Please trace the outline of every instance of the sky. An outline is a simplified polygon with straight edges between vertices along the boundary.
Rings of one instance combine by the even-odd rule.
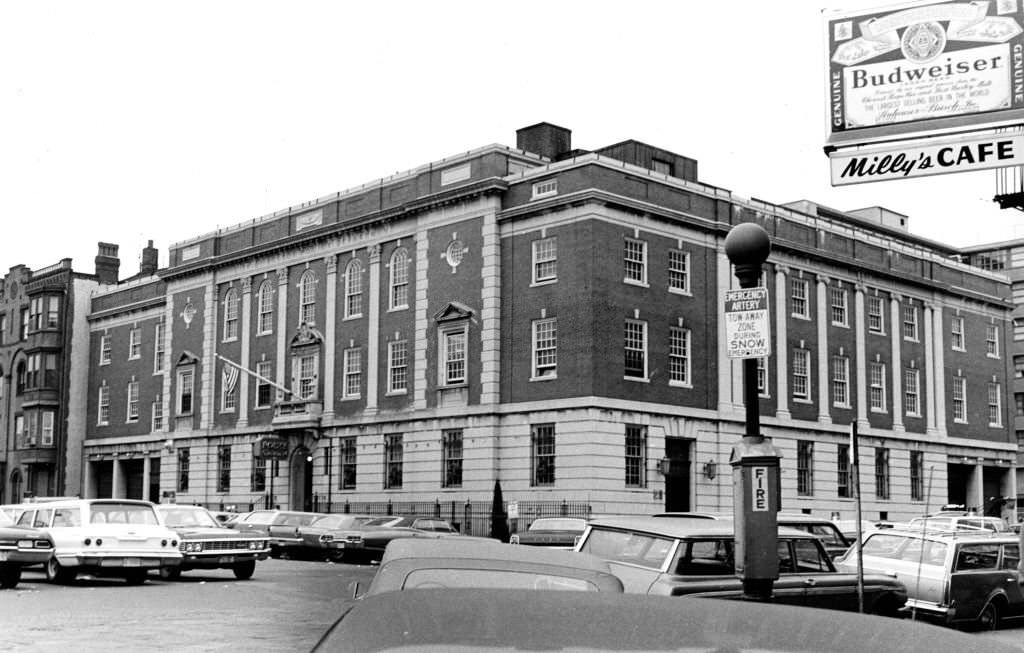
[[[574,148],[593,149],[632,138],[699,160],[700,181],[777,204],[805,198],[842,211],[879,205],[909,216],[910,232],[948,245],[967,246],[1024,237],[1024,213],[995,205],[996,172],[988,171],[833,187],[823,148],[827,134],[825,14],[893,6],[876,0],[734,0],[730,2],[466,1],[327,2],[34,0],[0,3],[0,271],[21,263],[35,269],[72,257],[74,269],[91,274],[99,241],[119,244],[122,278],[137,273],[142,248],[152,239],[164,267],[170,245],[491,143],[515,146],[515,130],[544,120],[571,129]]]

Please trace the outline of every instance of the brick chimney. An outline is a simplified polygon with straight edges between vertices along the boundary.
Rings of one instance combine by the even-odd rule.
[[[153,241],[149,239],[147,247],[143,248],[142,253],[139,273],[143,276],[151,276],[156,273],[158,266],[158,250],[153,247]]]
[[[548,123],[543,122],[517,130],[517,148],[529,152],[549,158],[553,161],[571,150],[571,130]]]
[[[118,281],[120,261],[118,257],[118,245],[108,243],[98,242],[98,253],[95,259],[95,273],[101,284],[116,284]]]

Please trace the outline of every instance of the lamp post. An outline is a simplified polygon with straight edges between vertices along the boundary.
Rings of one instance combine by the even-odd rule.
[[[777,515],[780,503],[779,490],[779,453],[771,442],[766,441],[760,430],[759,401],[757,382],[757,358],[764,354],[739,353],[734,355],[730,343],[730,356],[743,358],[743,391],[746,420],[744,437],[731,451],[730,463],[733,468],[734,514],[735,526],[735,572],[743,581],[744,599],[766,601],[771,600],[774,580],[778,578]],[[744,307],[755,307],[767,315],[767,291],[757,287],[763,263],[771,252],[771,243],[767,232],[756,223],[743,223],[732,228],[725,238],[725,252],[733,266],[741,289],[758,289],[758,291],[740,295]],[[763,338],[766,348],[771,340],[765,332]]]

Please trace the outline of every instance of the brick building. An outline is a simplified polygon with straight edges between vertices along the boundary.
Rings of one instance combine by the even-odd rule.
[[[846,448],[854,421],[861,435],[861,486],[866,516],[901,520],[951,501],[980,507],[1013,492],[1017,445],[1007,417],[1010,292],[1005,277],[959,263],[952,249],[908,234],[903,216],[875,208],[845,214],[806,201],[776,206],[700,183],[695,160],[632,140],[592,151],[572,149],[569,130],[543,123],[519,130],[517,148],[491,145],[172,246],[167,268],[95,293],[89,317],[90,363],[83,489],[87,496],[132,496],[244,507],[267,504],[326,510],[427,510],[451,516],[467,501],[487,503],[498,479],[506,499],[536,511],[558,504],[586,505],[592,514],[731,509],[730,447],[743,436],[742,367],[724,352],[723,296],[736,283],[723,249],[724,235],[738,222],[757,221],[770,232],[774,248],[763,273],[773,309],[773,354],[758,367],[763,432],[782,450],[783,508],[852,517],[854,506]]]
[[[0,503],[17,502],[29,497],[77,494],[81,487],[82,444],[85,436],[85,391],[87,384],[88,327],[86,316],[90,309],[90,296],[100,283],[116,283],[118,269],[117,246],[101,243],[96,262],[96,274],[73,272],[70,258],[38,270],[31,270],[22,265],[13,266],[0,281],[0,480]]]

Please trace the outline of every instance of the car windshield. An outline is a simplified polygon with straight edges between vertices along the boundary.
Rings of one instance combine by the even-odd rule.
[[[211,516],[209,512],[201,508],[195,508],[182,507],[178,508],[158,508],[163,517],[166,525],[173,528],[190,527],[220,527],[219,522]]]
[[[311,526],[319,528],[332,529],[339,529],[354,528],[364,521],[357,517],[349,515],[329,515],[317,519],[312,522]]]
[[[365,525],[370,526],[382,526],[389,523],[396,521],[396,517],[390,516],[388,517],[379,517],[370,519],[365,522]]]
[[[150,505],[140,504],[106,502],[91,504],[90,523],[95,524],[111,523],[116,524],[157,525],[158,521],[154,509]]]
[[[584,521],[573,519],[551,518],[542,518],[534,521],[530,526],[528,530],[546,530],[577,531],[581,532],[584,528]]]

